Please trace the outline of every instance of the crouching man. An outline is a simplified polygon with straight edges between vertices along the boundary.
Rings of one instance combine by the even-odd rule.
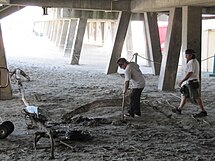
[[[125,70],[125,74],[124,87],[123,94],[127,94],[126,93],[129,87],[130,81],[132,85],[132,89],[130,97],[130,104],[128,108],[128,113],[124,115],[128,117],[141,116],[140,104],[140,100],[141,94],[145,86],[145,79],[140,69],[139,70],[139,65],[134,62],[128,62],[125,58],[122,58],[118,59],[117,63],[119,67]]]

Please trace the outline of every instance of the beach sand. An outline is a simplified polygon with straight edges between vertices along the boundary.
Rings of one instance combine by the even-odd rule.
[[[194,104],[188,103],[184,109],[182,115],[178,115],[171,112],[171,108],[179,106],[180,100],[179,87],[174,91],[164,92],[158,90],[158,76],[151,75],[148,67],[140,66],[146,79],[146,86],[141,96],[141,117],[127,118],[121,122],[122,108],[122,100],[123,78],[118,73],[107,75],[105,73],[108,62],[108,56],[103,49],[99,47],[92,49],[90,45],[85,45],[80,61],[80,65],[69,65],[69,58],[61,55],[53,45],[48,42],[49,46],[48,48],[41,49],[37,46],[28,47],[33,52],[28,54],[7,54],[7,61],[10,72],[17,68],[22,69],[31,79],[29,82],[22,78],[26,99],[31,105],[39,107],[50,123],[60,123],[59,128],[70,130],[81,130],[90,134],[92,139],[84,141],[66,141],[70,146],[66,146],[55,139],[55,160],[64,161],[108,161],[112,160],[129,161],[169,161],[175,160],[194,161],[203,161],[215,160],[214,152],[215,142],[215,117],[214,119],[215,78],[206,76],[202,77],[202,97],[205,107],[208,112],[208,116],[198,120],[193,119],[190,115],[199,111],[198,107]],[[0,101],[1,113],[0,112],[1,121],[9,121],[13,122],[15,129],[7,138],[0,140],[0,160],[5,161],[40,161],[49,160],[50,154],[49,142],[47,138],[43,138],[38,142],[39,146],[47,147],[35,150],[33,145],[34,139],[34,133],[39,129],[28,129],[26,124],[30,120],[26,120],[23,110],[25,107],[21,99],[21,95],[15,82],[11,79],[13,94],[13,98],[9,100]],[[42,45],[44,40],[37,38]],[[75,114],[73,109],[80,109]]]

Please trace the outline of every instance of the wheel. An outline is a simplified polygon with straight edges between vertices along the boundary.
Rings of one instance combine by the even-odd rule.
[[[9,135],[8,130],[8,128],[6,126],[2,125],[0,125],[0,139],[4,139],[5,138]]]
[[[5,126],[8,128],[8,135],[11,134],[14,130],[14,124],[10,121],[6,121],[1,124]]]

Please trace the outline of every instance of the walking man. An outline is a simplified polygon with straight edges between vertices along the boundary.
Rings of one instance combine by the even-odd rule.
[[[195,57],[195,51],[191,49],[187,49],[185,52],[185,57],[187,61],[186,64],[185,70],[185,74],[183,78],[179,83],[179,87],[181,87],[181,90],[180,90],[182,94],[181,97],[181,101],[179,107],[173,110],[174,113],[181,114],[182,109],[186,103],[187,102],[187,98],[191,98],[192,99],[197,103],[201,110],[201,112],[193,115],[195,117],[202,117],[207,116],[207,113],[204,108],[203,105],[202,101],[200,97],[199,88],[200,87],[199,82],[199,72],[200,70],[199,63]]]
[[[117,63],[119,66],[121,68],[125,70],[124,87],[123,94],[126,94],[127,91],[131,81],[132,85],[131,89],[132,89],[130,97],[130,104],[128,108],[128,113],[124,115],[132,117],[137,116],[141,116],[140,103],[140,97],[143,90],[145,86],[145,80],[141,71],[139,68],[139,65],[133,62],[128,62],[125,58],[121,58],[119,59],[118,59]]]

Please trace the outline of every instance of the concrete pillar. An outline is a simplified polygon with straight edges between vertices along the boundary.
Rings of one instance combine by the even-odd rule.
[[[49,35],[51,23],[50,21],[46,21],[45,35],[46,36],[48,37]]]
[[[101,35],[102,47],[104,45],[104,41],[105,27],[105,22],[101,22]]]
[[[53,25],[51,20],[49,20],[49,22],[47,34],[48,38],[50,39],[51,32],[52,28],[52,24]]]
[[[58,20],[58,25],[57,30],[55,43],[57,47],[58,45],[59,44],[62,31],[63,24],[63,20],[61,19],[62,20]]]
[[[89,22],[89,24],[88,24],[89,26],[88,30],[89,28],[88,33],[88,37],[89,35],[88,39],[88,43],[93,44],[91,43],[95,43],[94,40],[94,22]]]
[[[95,24],[96,23],[95,39],[95,43],[96,45],[100,45],[100,40],[101,32],[100,28],[101,30],[100,26],[101,24],[99,20],[96,20]]]
[[[86,30],[87,20],[86,18],[80,18],[78,23],[78,27],[77,32],[75,39],[74,46],[72,53],[72,55],[71,59],[70,64],[75,65],[79,64],[80,54],[81,54],[82,46],[84,38],[85,30]]]
[[[48,35],[48,38],[51,40],[54,28],[54,21],[51,20],[50,23]]]
[[[56,8],[56,13],[55,17],[58,18],[62,17],[61,16],[61,12],[62,8]]]
[[[151,64],[152,66],[152,70],[155,75],[159,75],[160,73],[160,69],[162,56],[161,51],[160,40],[158,27],[157,18],[157,13],[153,12],[146,12],[148,13],[144,13],[144,20],[145,24],[146,34],[147,43],[149,51],[149,59],[153,61]]]
[[[39,22],[35,22],[34,25],[34,29],[33,29],[36,35],[39,36],[43,36],[44,34],[43,35],[44,30],[43,25],[44,24],[43,21],[37,21]]]
[[[9,74],[7,70],[3,69],[3,68],[7,68],[6,58],[5,53],[4,47],[2,34],[1,25],[0,26],[0,67],[4,67],[2,68],[0,70],[0,86],[5,88],[0,88],[0,100],[3,100],[12,99],[12,92],[11,85],[9,80],[9,76],[8,76]],[[8,85],[8,86],[5,85],[9,84]]]
[[[59,25],[59,20],[54,20],[54,29],[52,35],[51,41],[55,43],[56,41],[58,31]]]
[[[175,84],[177,73],[179,59],[181,46],[182,28],[182,9],[180,8],[175,8],[170,10],[169,23],[168,22],[167,34],[164,51],[162,59],[161,70],[159,80],[158,89],[161,90],[174,90],[175,88]]]
[[[132,36],[131,23],[130,23],[128,27],[128,29],[126,39],[126,45],[127,55],[128,59],[130,57],[132,57],[133,53],[134,55],[133,50],[133,43]]]
[[[182,29],[182,47],[183,59],[184,57],[184,51],[188,48],[192,49],[196,51],[196,57],[199,62],[200,66],[200,70],[201,68],[201,45],[202,27],[202,8],[200,7],[194,7],[186,6],[182,8],[183,14],[182,13],[183,18]],[[201,69],[200,71],[200,79],[201,77]],[[182,64],[185,64],[185,60],[184,63]]]
[[[91,22],[88,22],[87,25],[86,30],[87,38],[87,42],[89,42],[90,38],[90,26]]]
[[[49,25],[49,21],[44,21],[44,36],[47,36],[48,34]]]
[[[40,36],[43,36],[44,34],[44,22],[42,21],[40,21],[39,25],[40,23],[40,30],[39,28],[40,34]]]
[[[52,25],[52,29],[50,37],[50,39],[53,43],[55,37],[57,25],[57,20],[53,20]]]
[[[118,27],[116,35],[114,42],[114,46],[113,47],[111,56],[108,68],[106,73],[109,74],[116,73],[118,68],[116,61],[120,58],[124,42],[127,32],[127,31],[129,24],[131,16],[131,12],[128,12],[122,11],[119,16],[119,20]]]
[[[75,35],[77,28],[76,30],[77,26],[77,19],[70,19],[69,21],[68,28],[66,36],[65,44],[64,49],[64,56],[69,57],[71,56],[72,49],[74,42],[73,44]]]
[[[96,43],[97,31],[96,33],[97,29],[97,25],[96,22],[92,22],[92,28],[94,29],[92,29],[94,37],[93,36],[94,40],[93,38],[94,42],[95,43]]]
[[[95,24],[96,22],[95,35],[95,44],[101,46],[103,45],[104,35],[103,36],[104,28],[104,23],[99,20],[96,20]]]
[[[41,21],[42,26],[41,24],[42,28],[41,31],[42,29],[42,36],[46,35],[45,34],[45,30],[46,28],[45,24],[46,26],[45,21]]]
[[[116,32],[116,22],[110,22],[110,28],[111,32],[112,42],[114,41]]]
[[[69,20],[63,20],[62,29],[60,34],[59,43],[58,45],[59,51],[63,51],[64,49],[65,44],[66,40],[67,33],[69,24]]]
[[[148,40],[147,37],[147,33],[146,28],[145,21],[143,21],[143,27],[144,37],[146,41],[145,44],[146,48],[145,49],[145,53],[147,54],[145,54],[147,58],[150,58],[151,57],[149,47],[147,40]],[[152,66],[152,62],[148,59],[149,60],[145,60],[147,61],[146,66],[147,64],[150,68]]]
[[[60,17],[61,16],[63,18],[70,18],[71,16],[72,9],[70,8],[62,8],[61,13]]]

